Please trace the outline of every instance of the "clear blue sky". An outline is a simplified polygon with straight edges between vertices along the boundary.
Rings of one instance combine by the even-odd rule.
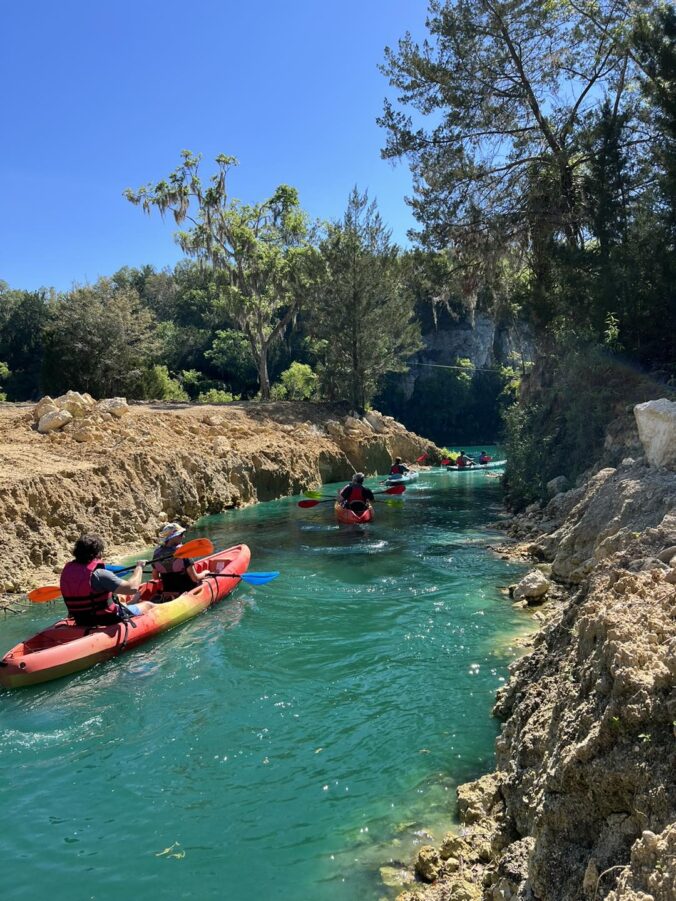
[[[411,190],[408,168],[379,159],[384,136],[374,121],[390,88],[378,69],[385,45],[394,45],[407,29],[417,36],[424,34],[425,0],[287,0],[195,0],[186,4],[170,0],[64,0],[59,3],[39,1],[3,5],[1,62],[2,114],[0,221],[0,277],[16,288],[51,286],[61,289],[111,273],[124,265],[172,265],[179,257],[170,221],[145,216],[122,197],[123,189],[158,180],[178,165],[180,149],[187,148],[211,158],[223,151],[241,160],[231,179],[231,194],[249,201],[264,199],[282,181],[298,187],[303,205],[313,217],[339,218],[354,183],[377,198],[383,216],[399,242],[414,222],[403,198]]]

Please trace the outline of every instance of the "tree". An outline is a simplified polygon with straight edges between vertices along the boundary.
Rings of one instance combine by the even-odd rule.
[[[178,225],[187,220],[191,226],[189,230],[177,232],[176,240],[183,251],[213,269],[225,309],[245,335],[257,368],[262,399],[268,399],[270,395],[268,364],[270,350],[278,343],[298,312],[308,289],[316,278],[316,254],[310,242],[310,233],[306,216],[300,207],[296,189],[286,185],[280,185],[269,199],[257,204],[245,204],[228,196],[227,179],[230,169],[238,163],[234,157],[221,155],[216,158],[216,173],[203,185],[199,171],[201,157],[183,150],[181,164],[165,181],[125,192],[126,198],[149,214],[154,207],[163,214],[170,209]]]
[[[11,401],[39,397],[40,387],[40,379],[44,348],[44,328],[48,319],[49,301],[48,291],[42,290],[32,292],[10,289],[4,282],[0,282],[0,359],[6,362],[10,371],[6,378],[4,386]]]
[[[144,398],[146,380],[155,361],[158,348],[155,320],[151,312],[142,306],[137,291],[130,287],[116,288],[112,280],[103,278],[93,285],[79,287],[59,297],[50,307],[50,320],[45,329],[45,357],[43,378],[45,387],[51,394],[72,389],[89,392],[97,398],[120,394],[135,398]]]
[[[367,193],[361,194],[355,187],[350,195],[343,220],[329,225],[326,237],[320,247],[325,266],[324,281],[312,311],[310,326],[313,336],[323,342],[322,363],[320,375],[325,393],[331,398],[349,399],[355,408],[363,411],[372,399],[385,373],[406,371],[405,360],[418,350],[421,344],[419,326],[413,320],[413,299],[403,290],[397,247],[391,243],[391,234],[384,226],[375,202],[369,203]]]
[[[496,242],[500,248],[515,240],[547,257],[553,240],[560,237],[571,250],[584,246],[580,181],[590,157],[578,144],[578,124],[606,98],[614,125],[633,103],[627,85],[636,68],[627,45],[625,19],[631,10],[629,0],[593,0],[589,3],[530,0],[432,0],[427,26],[433,39],[418,46],[408,34],[394,51],[388,48],[383,70],[398,93],[399,107],[388,100],[379,123],[389,132],[384,157],[408,159],[414,173],[415,196],[411,204],[420,223],[422,243],[440,250],[452,244],[461,263],[485,261]],[[646,145],[649,135],[624,129],[622,146]],[[406,110],[409,106],[416,111],[416,121]],[[548,268],[540,261],[543,280]],[[435,123],[426,128],[428,117]]]

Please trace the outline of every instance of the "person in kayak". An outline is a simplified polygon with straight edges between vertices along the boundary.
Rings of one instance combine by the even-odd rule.
[[[480,465],[484,465],[490,462],[493,458],[484,451],[482,451],[478,461]]]
[[[455,464],[458,468],[463,468],[470,467],[475,465],[475,461],[473,459],[466,455],[464,451],[461,451],[459,457],[456,459]]]
[[[162,585],[162,596],[159,602],[170,600],[182,593],[193,589],[209,574],[208,570],[201,573],[196,572],[193,562],[187,558],[175,558],[174,553],[182,544],[182,538],[186,530],[180,524],[174,522],[165,524],[158,537],[161,544],[155,549],[152,560],[153,577],[160,580]]]
[[[103,626],[121,622],[140,615],[153,606],[150,602],[123,604],[118,600],[117,595],[132,596],[132,601],[137,599],[145,561],[138,561],[130,579],[124,580],[106,569],[103,559],[105,549],[103,540],[99,535],[81,535],[73,549],[74,559],[65,565],[60,577],[60,589],[69,614],[79,626]]]
[[[365,478],[363,473],[358,472],[354,474],[351,482],[340,491],[340,496],[342,500],[342,506],[359,512],[363,512],[369,504],[374,501],[374,495],[372,491],[363,485],[364,479]]]
[[[404,475],[411,472],[410,468],[405,464],[402,461],[401,457],[396,457],[395,461],[390,470],[390,475]]]

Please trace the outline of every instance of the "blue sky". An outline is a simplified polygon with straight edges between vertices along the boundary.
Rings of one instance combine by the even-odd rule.
[[[400,242],[414,222],[403,198],[410,190],[410,175],[405,165],[393,166],[378,156],[385,137],[374,121],[390,88],[378,69],[385,45],[393,45],[407,31],[422,36],[427,4],[421,0],[342,0],[334,3],[304,0],[244,2],[203,0],[180,4],[174,0],[38,2],[5,5],[2,14],[2,116],[0,220],[0,277],[16,288],[51,286],[61,289],[111,273],[124,265],[172,265],[179,257],[171,222],[145,216],[122,197],[123,189],[158,180],[176,167],[183,147],[203,154],[206,161],[221,152],[238,156],[241,165],[231,174],[231,194],[247,201],[263,200],[282,181],[298,187],[302,204],[313,217],[339,218],[354,183],[376,196],[384,218]]]

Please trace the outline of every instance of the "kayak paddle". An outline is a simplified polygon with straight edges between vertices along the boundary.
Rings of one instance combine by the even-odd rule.
[[[210,573],[210,576],[215,578],[224,577],[237,578],[247,583],[254,585],[263,585],[275,579],[280,575],[280,571],[270,571],[268,572],[248,572],[243,574],[229,573]]]
[[[186,543],[175,552],[166,556],[174,556],[178,558],[183,558],[200,555],[206,556],[214,552],[214,545],[209,539],[203,538],[199,538]],[[59,586],[45,586],[29,591],[27,596],[30,601],[34,603],[45,603],[61,597],[61,590]],[[132,571],[136,568],[137,564],[126,567],[110,567],[110,570],[116,573]]]
[[[171,552],[154,559],[159,560],[166,559],[173,556],[182,559],[193,557],[206,556],[213,554],[215,549],[213,543],[210,539],[204,538],[197,538],[185,543],[175,551]],[[106,569],[116,574],[133,571],[137,564],[133,564],[129,566],[124,566],[111,564],[106,566]],[[148,564],[152,563],[152,559],[146,563]]]
[[[298,506],[302,508],[311,508],[321,503],[328,502],[336,502],[339,498],[335,496],[329,497],[321,495],[317,498],[298,501]],[[404,493],[406,486],[402,484],[398,484],[384,490],[372,492],[376,494],[399,495]]]

